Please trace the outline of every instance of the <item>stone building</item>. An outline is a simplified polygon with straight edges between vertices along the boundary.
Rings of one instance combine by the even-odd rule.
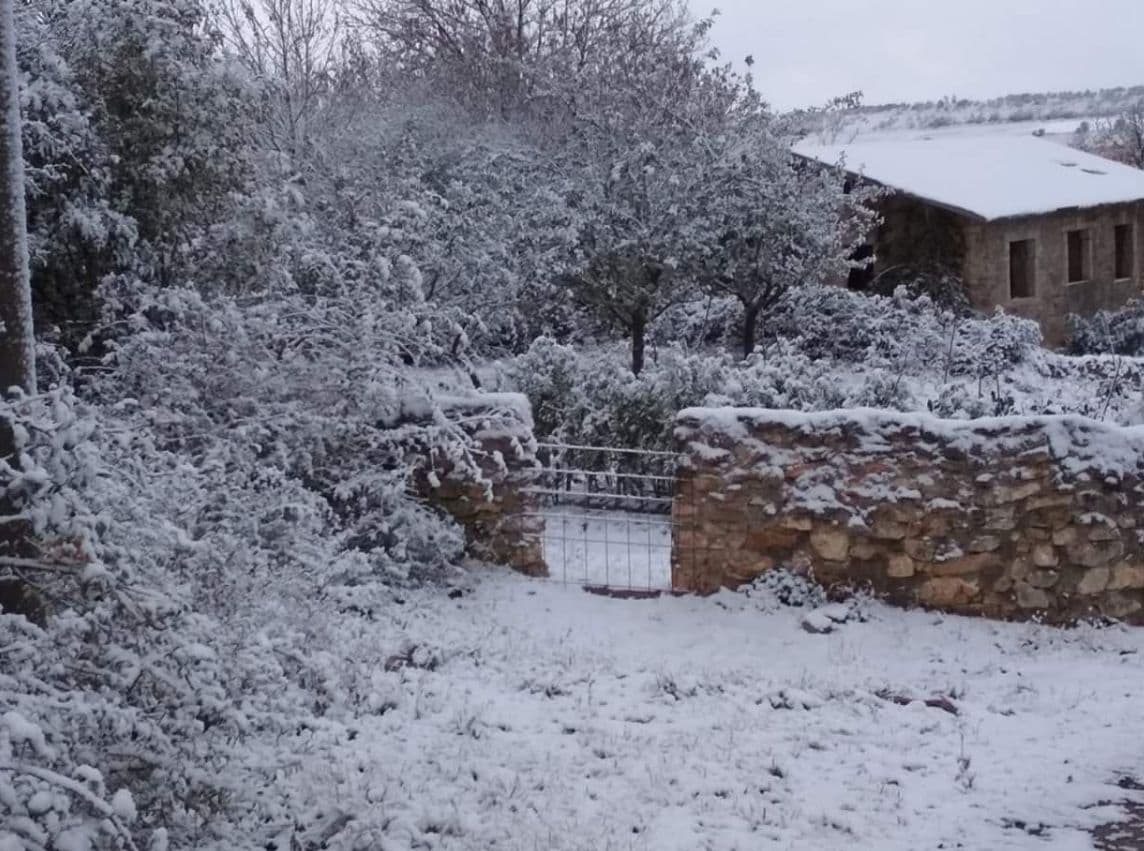
[[[884,222],[870,238],[864,257],[872,250],[875,260],[870,270],[850,276],[850,286],[861,289],[877,276],[891,270],[944,268],[961,275],[973,307],[987,311],[1001,305],[1007,312],[1039,320],[1048,344],[1059,345],[1067,338],[1067,316],[1118,308],[1141,291],[1141,259],[1144,255],[1144,172],[1034,136],[934,134],[827,145],[806,141],[795,148],[796,153],[813,161],[842,166],[857,177],[890,190],[879,206]]]

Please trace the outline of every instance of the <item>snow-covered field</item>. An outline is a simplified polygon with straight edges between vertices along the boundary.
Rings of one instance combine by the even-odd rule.
[[[671,517],[667,515],[601,510],[571,506],[567,507],[555,506],[545,511],[544,550],[550,578],[565,583],[644,590],[670,589]]]
[[[1106,802],[1131,796],[1114,783],[1141,770],[1140,706],[1144,703],[1144,632],[1117,628],[1062,631],[861,605],[864,621],[845,622],[829,634],[810,634],[799,626],[804,610],[780,606],[769,593],[724,593],[710,598],[606,599],[569,587],[481,569],[462,596],[418,590],[376,622],[361,621],[340,650],[375,666],[365,702],[375,710],[318,757],[299,752],[287,780],[316,808],[311,819],[331,821],[330,849],[816,849],[1081,849],[1093,847],[1087,829],[1118,815]],[[924,698],[947,698],[948,708],[926,706]]]

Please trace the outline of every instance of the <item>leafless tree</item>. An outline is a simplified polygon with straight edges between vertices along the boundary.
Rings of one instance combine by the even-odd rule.
[[[36,384],[25,209],[19,87],[15,48],[15,32],[13,0],[0,0],[0,393],[15,385],[34,393]]]
[[[1087,131],[1079,134],[1075,144],[1082,149],[1144,170],[1144,101],[1139,101],[1115,118],[1095,122]]]
[[[552,87],[617,58],[629,50],[647,50],[641,43],[674,31],[678,22],[686,18],[685,5],[679,0],[356,0],[357,19],[371,35],[375,47],[388,61],[417,76],[443,82],[453,96],[503,119],[517,116],[523,108],[544,110]]]
[[[264,87],[269,99],[266,124],[270,146],[295,161],[304,154],[311,143],[319,113],[326,102],[335,73],[341,47],[342,19],[336,0],[220,0],[219,18],[228,43],[239,59]]]

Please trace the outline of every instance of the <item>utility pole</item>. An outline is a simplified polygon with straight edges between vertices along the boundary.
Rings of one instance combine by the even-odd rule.
[[[28,393],[35,393],[36,387],[32,309],[29,275],[18,72],[16,58],[14,10],[14,0],[0,0],[0,396],[16,385]]]

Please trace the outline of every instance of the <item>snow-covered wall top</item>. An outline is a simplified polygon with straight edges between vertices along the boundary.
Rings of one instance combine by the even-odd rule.
[[[761,451],[758,458],[771,457],[779,464],[785,459],[764,446],[755,436],[764,426],[783,426],[807,434],[831,433],[850,438],[856,448],[869,455],[895,453],[895,440],[905,436],[922,450],[964,453],[968,457],[1014,459],[1041,448],[1058,463],[1060,474],[1083,477],[1094,475],[1119,476],[1144,473],[1144,426],[1124,427],[1106,424],[1076,415],[1028,417],[1024,416],[947,420],[923,413],[907,413],[875,409],[852,409],[806,413],[784,410],[725,407],[684,409],[677,418],[676,440],[691,445],[691,452],[726,452],[732,445],[740,458],[751,447]]]
[[[842,163],[846,169],[883,185],[984,220],[993,220],[1050,213],[1069,208],[1086,208],[1144,200],[1144,171],[1030,136],[913,134],[902,138],[823,145],[808,139],[794,147],[797,154],[831,165]]]

